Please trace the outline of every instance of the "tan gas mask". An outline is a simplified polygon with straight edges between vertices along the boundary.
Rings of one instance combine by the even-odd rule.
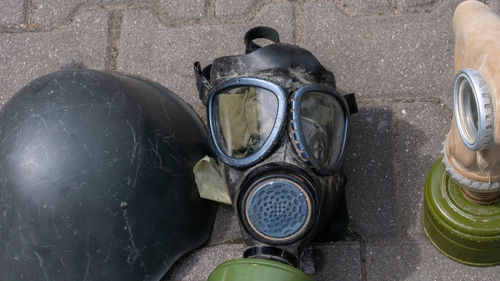
[[[453,27],[455,39],[455,61],[454,102],[454,115],[451,130],[447,136],[443,151],[443,161],[447,171],[454,181],[459,184],[463,193],[469,200],[481,204],[488,204],[500,199],[500,115],[500,107],[500,17],[493,13],[487,5],[477,1],[465,1],[456,9],[453,21]]]
[[[491,266],[500,264],[500,160],[500,120],[498,116],[500,99],[500,18],[496,15],[483,3],[476,1],[465,1],[458,6],[454,14],[453,25],[455,40],[455,76],[453,92],[454,100],[454,115],[451,129],[447,136],[443,149],[443,159],[438,159],[431,168],[426,180],[422,210],[422,225],[427,236],[434,246],[444,254],[458,262],[475,266]]]

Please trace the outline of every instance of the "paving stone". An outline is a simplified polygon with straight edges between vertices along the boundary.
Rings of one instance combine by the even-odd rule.
[[[342,13],[335,3],[304,3],[304,23],[302,45],[314,53],[326,67],[334,71],[338,81],[339,88],[357,93],[359,97],[398,98],[408,97],[431,98],[448,98],[452,88],[453,74],[453,56],[454,50],[451,19],[458,0],[450,0],[431,13],[421,14],[402,14],[367,17],[353,17]]]
[[[218,265],[226,261],[234,259],[242,258],[243,252],[243,244],[235,244],[233,245],[223,245],[201,248],[185,256],[178,260],[162,280],[165,281],[169,280],[172,281],[206,281],[209,275],[216,267]]]
[[[490,8],[498,15],[500,15],[500,1],[494,0],[491,0],[487,1],[482,1],[480,2],[487,3]]]
[[[209,243],[210,244],[220,244],[226,241],[233,241],[241,238],[241,233],[239,224],[237,216],[232,206],[225,204],[219,204],[219,205],[214,226]]]
[[[321,245],[316,245],[307,249],[301,257],[300,264],[300,269],[311,275],[315,281],[340,280],[348,280],[353,281],[358,280],[362,280],[361,269],[360,248],[358,242],[336,242],[336,243]]]
[[[104,11],[92,11],[78,16],[72,24],[56,31],[49,32],[0,34],[0,80],[2,87],[0,91],[0,104],[4,104],[12,95],[28,83],[38,77],[60,69],[61,67],[73,64],[82,64],[89,68],[103,70],[106,59],[108,13]]]
[[[441,105],[429,103],[401,103],[394,106],[396,125],[396,141],[399,146],[398,152],[399,156],[400,174],[400,192],[402,201],[401,205],[406,207],[401,209],[401,219],[404,233],[410,235],[423,234],[423,230],[420,222],[421,216],[421,211],[425,182],[428,172],[433,163],[441,156],[440,152],[443,141],[451,126],[451,110],[446,111]]]
[[[336,2],[347,14],[352,15],[358,16],[377,15],[382,14],[391,13],[393,9],[392,4],[392,0],[337,0]]]
[[[99,5],[116,6],[134,6],[156,8],[161,14],[169,19],[186,19],[201,18],[205,13],[206,0],[185,0],[181,1],[159,0],[34,0],[35,14],[35,23],[44,29],[51,29],[67,22],[72,15],[80,8]]]
[[[466,280],[470,281],[479,280],[500,280],[500,271],[499,267],[471,267],[455,262],[436,250],[426,239],[418,242],[413,241],[405,243],[366,243],[366,269],[368,281],[375,280],[379,281],[388,280],[437,280],[441,281],[456,280]]]
[[[262,0],[217,0],[215,3],[215,13],[216,17],[227,17],[231,18],[246,17],[247,13],[253,10]]]
[[[82,6],[85,2],[85,0],[35,0],[32,2],[35,9],[35,14],[34,23],[41,28],[46,29],[52,29],[69,21],[69,17],[70,17],[74,14],[78,7]]]
[[[140,3],[140,1],[152,4],[156,7],[160,13],[160,15],[169,21],[176,20],[182,20],[197,19],[201,18],[205,15],[206,11],[207,0],[184,0],[180,1],[164,0],[134,0]],[[130,1],[124,0],[112,0],[115,1],[123,1],[130,4]]]
[[[441,4],[444,0],[398,0],[397,5],[397,10],[401,12],[427,12],[431,11]]]
[[[385,106],[381,107],[361,107],[359,112],[351,117],[349,127],[348,146],[346,152],[346,161],[344,165],[348,181],[346,189],[346,196],[348,209],[353,227],[365,240],[382,239],[395,239],[399,237],[400,233],[399,211],[397,201],[393,159],[394,159],[392,120],[392,111],[390,107]]]
[[[293,6],[289,3],[265,5],[251,22],[239,24],[201,25],[193,25],[178,27],[167,27],[163,25],[148,11],[141,10],[125,12],[120,43],[120,53],[117,59],[117,65],[119,70],[141,75],[161,83],[176,93],[193,106],[200,116],[206,116],[204,107],[199,100],[195,84],[192,64],[199,60],[204,67],[214,59],[221,56],[244,54],[243,36],[250,27],[261,25],[266,25],[276,28],[280,33],[283,42],[291,42],[293,29],[292,16]]]
[[[24,17],[24,10],[23,6],[25,1],[13,0],[2,0],[0,3],[0,25],[9,25],[18,24],[22,22]]]

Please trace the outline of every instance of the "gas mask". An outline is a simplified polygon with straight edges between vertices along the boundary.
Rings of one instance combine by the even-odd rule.
[[[486,4],[476,1],[465,1],[457,7],[453,19],[453,27],[455,39],[455,76],[453,92],[454,104],[454,114],[451,129],[446,138],[442,153],[443,158],[436,162],[429,173],[426,184],[422,220],[425,232],[433,244],[446,255],[457,261],[471,265],[484,266],[500,264],[500,160],[500,86],[500,18],[491,11]]]
[[[301,280],[309,280],[307,275],[291,266],[297,266],[299,253],[328,223],[344,194],[344,177],[341,171],[344,155],[349,115],[358,111],[353,94],[341,95],[337,90],[333,74],[325,69],[311,53],[297,46],[280,43],[278,33],[273,29],[266,27],[255,27],[245,34],[246,55],[219,57],[202,70],[200,63],[195,63],[195,72],[200,98],[206,105],[210,146],[220,163],[220,173],[227,187],[230,200],[238,216],[246,249],[243,254],[244,259],[228,262],[221,265],[210,275],[209,280],[232,280],[228,272],[243,271],[257,279],[263,277],[264,272],[279,271],[279,278],[292,278],[286,274],[291,274]],[[253,41],[262,38],[271,40],[275,43],[262,48]]]

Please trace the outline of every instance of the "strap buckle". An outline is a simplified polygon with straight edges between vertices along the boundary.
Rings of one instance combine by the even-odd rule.
[[[205,106],[207,105],[208,101],[208,95],[209,91],[213,88],[213,86],[210,81],[210,78],[211,64],[202,69],[200,64],[199,62],[195,62],[193,66],[195,75],[196,83],[197,88],[199,93],[199,98]]]

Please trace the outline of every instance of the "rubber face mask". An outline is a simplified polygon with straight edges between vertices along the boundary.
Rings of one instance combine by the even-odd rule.
[[[456,75],[454,83],[454,115],[451,129],[446,139],[443,153],[445,166],[450,175],[460,186],[464,195],[474,202],[485,204],[492,203],[500,198],[500,131],[498,109],[500,98],[499,86],[500,82],[500,45],[497,40],[500,35],[500,18],[491,11],[485,4],[474,1],[467,1],[456,10],[453,22],[455,38],[455,71]]]
[[[358,112],[353,94],[343,96],[337,91],[333,74],[325,69],[310,52],[293,45],[279,43],[279,36],[275,30],[265,27],[256,27],[245,34],[246,55],[222,57],[214,60],[212,64],[202,70],[199,63],[194,63],[200,97],[207,106],[209,138],[212,150],[220,161],[223,176],[229,192],[232,204],[238,215],[246,248],[244,258],[258,258],[281,262],[293,266],[297,265],[299,252],[325,227],[344,195],[344,177],[341,171],[348,125],[349,114]],[[261,47],[252,42],[259,37],[271,40],[274,44]]]

